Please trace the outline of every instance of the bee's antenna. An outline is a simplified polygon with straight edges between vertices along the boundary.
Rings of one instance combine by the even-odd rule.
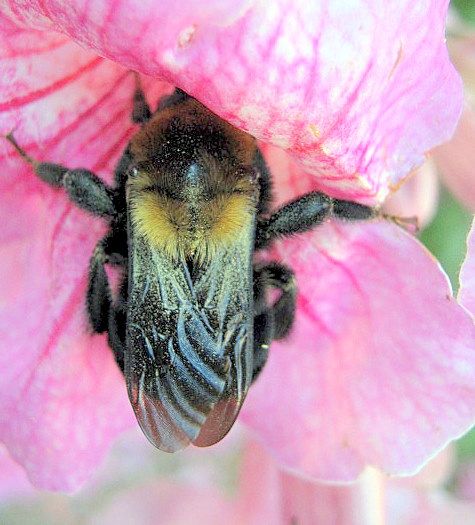
[[[5,139],[12,144],[12,145],[23,159],[28,163],[32,165],[35,169],[37,167],[38,163],[38,161],[37,161],[28,155],[24,149],[20,147],[13,135],[13,130],[6,135],[5,134]]]

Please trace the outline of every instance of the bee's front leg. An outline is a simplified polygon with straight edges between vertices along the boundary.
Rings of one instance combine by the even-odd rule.
[[[135,80],[135,89],[133,99],[133,108],[131,117],[133,122],[138,124],[142,124],[146,122],[150,119],[152,114],[150,107],[147,102],[141,83],[140,76],[137,72],[133,72]]]
[[[71,169],[59,164],[38,161],[29,156],[17,143],[11,132],[5,137],[14,147],[23,159],[32,166],[37,176],[49,185],[53,187],[63,187],[66,191],[71,201],[81,208],[95,215],[107,218],[114,217],[116,213],[114,202],[114,193],[113,189],[108,187],[97,175],[86,169]]]

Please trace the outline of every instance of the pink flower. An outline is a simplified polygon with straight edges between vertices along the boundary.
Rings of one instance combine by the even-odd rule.
[[[460,288],[458,296],[459,302],[469,311],[475,316],[475,218],[471,230],[467,240],[467,255],[461,270],[460,277]]]
[[[389,195],[384,204],[384,210],[387,214],[400,217],[417,217],[418,223],[418,227],[422,229],[433,219],[437,209],[439,194],[439,187],[436,166],[432,159],[429,158],[421,167],[413,171],[408,180],[395,192]]]
[[[127,433],[113,448],[112,453],[94,481],[74,496],[56,495],[51,505],[51,495],[24,489],[24,500],[12,499],[11,494],[0,493],[0,516],[12,516],[11,524],[22,523],[21,514],[11,512],[11,503],[14,510],[26,502],[35,512],[36,519],[46,523],[62,521],[74,522],[81,520],[91,524],[109,524],[120,525],[135,522],[145,525],[159,525],[202,522],[210,525],[223,523],[252,525],[266,523],[286,525],[293,522],[303,525],[369,525],[375,523],[385,523],[397,525],[471,523],[475,517],[475,504],[458,499],[444,490],[443,485],[453,472],[454,458],[450,447],[437,456],[415,477],[391,480],[373,468],[368,468],[356,483],[346,486],[339,486],[315,483],[282,470],[265,449],[249,440],[243,441],[238,473],[234,473],[237,459],[235,447],[218,446],[207,452],[197,449],[188,449],[181,458],[176,455],[172,458],[157,455],[137,433]],[[18,468],[16,473],[10,466],[8,473],[14,476],[22,475]],[[0,456],[0,467],[8,467],[4,458]],[[470,480],[466,478],[462,488],[467,491]]]
[[[471,212],[475,212],[475,178],[473,172],[473,167],[475,160],[475,154],[473,146],[475,139],[475,108],[474,103],[475,85],[474,80],[475,76],[475,33],[472,27],[463,24],[459,21],[452,21],[449,41],[451,57],[456,67],[464,79],[465,87],[465,105],[454,136],[450,141],[434,149],[433,157],[441,173],[444,182],[451,191]]]
[[[0,133],[14,129],[17,140],[36,158],[90,168],[109,179],[115,162],[134,130],[129,121],[132,81],[128,67],[162,80],[146,80],[147,96],[153,101],[177,84],[225,119],[283,150],[267,150],[274,174],[276,199],[280,202],[309,190],[322,189],[336,196],[378,203],[423,159],[424,152],[451,136],[461,108],[461,84],[447,58],[443,35],[447,1],[376,3],[372,1],[280,2],[269,4],[248,1],[188,3],[86,2],[3,3],[0,24],[2,76],[0,80]],[[374,464],[393,474],[410,474],[450,440],[465,432],[475,420],[474,321],[453,300],[444,274],[416,240],[392,224],[381,222],[353,225],[333,222],[310,234],[280,243],[271,254],[295,268],[300,288],[296,326],[288,340],[272,346],[270,361],[245,406],[244,418],[268,449],[286,466],[315,479],[353,481],[367,464]],[[0,182],[1,245],[0,332],[4,350],[0,355],[0,438],[38,487],[70,491],[83,483],[101,460],[115,436],[134,422],[121,376],[103,337],[89,335],[84,313],[84,291],[88,258],[105,227],[70,204],[62,193],[43,184],[6,144],[1,145],[3,173]]]
[[[389,480],[383,473],[371,468],[367,469],[356,483],[348,486],[326,485],[312,482],[284,471],[268,456],[264,450],[251,444],[246,450],[242,471],[237,503],[237,513],[243,523],[251,525],[263,523],[286,524],[295,522],[301,525],[367,525],[381,523],[392,525],[413,525],[424,523],[447,525],[458,523],[472,523],[475,518],[475,505],[458,499],[444,490],[442,484],[448,477],[452,469],[444,453],[431,461],[419,475],[403,481]]]
[[[473,171],[473,163],[475,160],[475,154],[473,150],[473,145],[475,141],[475,111],[466,104],[454,136],[450,142],[436,148],[433,153],[433,157],[441,173],[443,180],[451,191],[470,211],[475,212],[475,179]]]
[[[0,505],[4,502],[12,499],[28,497],[35,492],[32,486],[29,482],[23,469],[9,457],[8,452],[3,445],[0,448],[0,466],[1,470],[0,485]]]

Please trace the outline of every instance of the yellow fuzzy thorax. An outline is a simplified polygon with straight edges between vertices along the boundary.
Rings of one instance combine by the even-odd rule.
[[[248,195],[241,193],[234,193],[219,195],[208,201],[193,205],[168,198],[156,193],[149,192],[135,194],[130,200],[133,225],[137,232],[147,238],[151,245],[165,252],[170,259],[193,258],[201,263],[208,260],[221,248],[231,244],[251,223],[255,210],[255,206],[252,200]]]

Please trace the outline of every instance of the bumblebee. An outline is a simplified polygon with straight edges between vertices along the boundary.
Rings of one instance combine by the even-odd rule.
[[[227,434],[237,417],[251,384],[255,381],[266,362],[270,343],[288,335],[294,319],[297,289],[293,271],[280,263],[253,264],[254,251],[268,247],[275,239],[306,231],[332,217],[354,220],[369,220],[377,215],[376,209],[356,203],[335,199],[319,192],[310,192],[270,213],[271,183],[269,171],[254,138],[221,119],[179,88],[162,100],[152,114],[137,77],[131,119],[141,126],[126,148],[116,168],[114,185],[110,187],[92,172],[33,159],[21,148],[11,133],[6,138],[45,183],[65,190],[73,204],[109,222],[108,233],[96,246],[90,261],[86,305],[93,332],[107,332],[109,344],[126,381],[129,398],[140,426],[151,443],[163,451],[173,452],[192,444],[202,447],[217,443]],[[112,294],[106,271],[107,263],[122,268],[122,283],[117,293]],[[277,288],[281,294],[274,303],[267,302],[269,288]]]

